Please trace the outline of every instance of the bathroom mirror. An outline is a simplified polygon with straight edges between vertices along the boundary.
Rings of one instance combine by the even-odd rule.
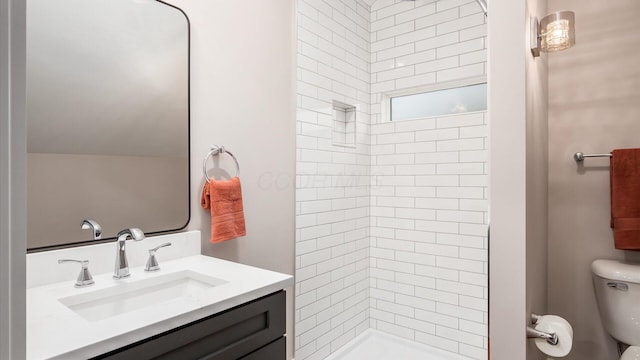
[[[27,216],[28,249],[34,251],[90,243],[94,237],[91,229],[81,230],[82,219],[93,219],[102,226],[102,241],[111,239],[123,228],[138,227],[148,234],[178,230],[186,226],[190,218],[189,159],[189,23],[183,12],[171,5],[155,0],[27,0]]]

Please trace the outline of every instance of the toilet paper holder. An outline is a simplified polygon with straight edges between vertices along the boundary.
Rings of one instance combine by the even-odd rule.
[[[549,344],[554,345],[558,345],[558,338],[557,334],[553,333],[549,333],[541,331],[535,329],[530,326],[526,326],[526,332],[527,338],[541,338],[546,340]],[[541,317],[542,316],[535,314],[531,314],[531,324],[535,326]]]

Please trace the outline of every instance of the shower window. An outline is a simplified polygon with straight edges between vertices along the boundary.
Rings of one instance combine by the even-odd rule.
[[[412,90],[385,96],[385,106],[388,110],[387,112],[389,121],[400,121],[460,114],[487,110],[487,84],[485,80],[484,82],[463,83],[451,84],[447,86],[438,86],[437,88]]]

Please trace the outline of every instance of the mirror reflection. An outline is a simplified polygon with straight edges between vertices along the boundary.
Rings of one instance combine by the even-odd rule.
[[[27,140],[28,246],[31,250],[89,241],[95,238],[95,227],[83,223],[84,219],[96,221],[101,226],[101,239],[113,238],[118,231],[135,226],[150,234],[184,228],[189,219],[189,27],[187,18],[179,9],[156,0],[29,0],[27,6]]]

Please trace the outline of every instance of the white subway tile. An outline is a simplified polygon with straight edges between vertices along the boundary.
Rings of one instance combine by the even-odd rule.
[[[459,151],[451,151],[449,152],[442,152],[422,153],[416,154],[415,161],[417,163],[426,163],[430,164],[443,163],[457,163],[459,159]]]
[[[397,36],[403,34],[412,33],[414,29],[414,22],[404,22],[406,23],[401,23],[393,26],[378,30],[376,36],[377,39],[380,40]],[[405,41],[400,43],[396,43],[396,45],[400,45],[405,44],[411,41]]]
[[[424,333],[435,334],[435,324],[428,322],[415,319],[415,318],[398,315],[395,319],[396,321],[396,325],[401,326],[419,331]]]
[[[459,353],[470,358],[478,360],[488,360],[488,352],[486,348],[481,348],[473,346],[468,345],[464,343],[459,343]]]
[[[377,226],[381,227],[385,227],[399,229],[414,229],[415,225],[414,224],[416,221],[409,219],[390,218],[382,217],[377,217],[376,222]]]
[[[459,115],[455,115],[443,117],[437,119],[437,128],[463,127],[468,126],[480,125],[484,124],[484,112],[478,112],[474,113],[471,113]]]
[[[416,318],[425,321],[435,324],[449,327],[453,328],[457,328],[459,323],[459,319],[457,317],[438,313],[434,311],[430,311],[416,310]]]
[[[403,218],[423,220],[436,220],[436,211],[432,209],[403,208],[397,208],[395,211],[395,216],[399,218]]]
[[[415,287],[415,296],[435,301],[438,308],[438,303],[443,304],[441,303],[449,304],[458,305],[458,294],[451,293],[434,289],[419,287]]]
[[[482,311],[488,311],[488,300],[480,298],[467,296],[460,296],[460,300],[459,305],[462,307],[475,310]]]
[[[415,52],[420,52],[428,50],[436,50],[436,57],[437,55],[437,49],[450,45],[454,45],[458,43],[459,37],[457,33],[444,34],[446,35],[437,36],[418,41],[415,44]]]
[[[435,244],[425,243],[417,243],[415,246],[415,251],[421,253],[441,256],[452,257],[458,257],[458,253],[459,249],[457,246],[452,246]],[[429,264],[422,264],[425,265],[431,265]]]
[[[396,23],[400,23],[410,21],[419,18],[434,14],[436,12],[436,8],[435,3],[430,3],[432,4],[428,4],[421,6],[416,6],[416,8],[412,10],[401,13],[395,15],[395,19]]]
[[[436,303],[433,301],[425,299],[407,295],[401,294],[395,294],[395,302],[399,304],[410,306],[416,309],[431,311],[435,311]],[[404,276],[408,276],[410,274],[401,274]],[[374,290],[381,291],[376,289]],[[372,291],[375,289],[371,289]]]
[[[389,312],[398,315],[409,317],[414,317],[414,308],[412,307],[399,304],[382,300],[377,300],[376,308],[382,311]]]
[[[436,31],[435,27],[428,27],[412,31],[403,33],[395,36],[395,45],[401,45],[409,43],[413,43],[422,40],[422,39],[434,37],[436,35]],[[413,22],[404,24],[410,24],[413,29]]]
[[[479,286],[483,288],[488,287],[488,275],[484,274],[471,273],[462,271],[460,273],[460,282],[462,283]]]
[[[426,197],[436,197],[436,187],[418,186],[412,187],[408,186],[404,186],[395,188],[395,194],[399,199],[406,198],[405,201],[409,200],[413,200],[413,198]],[[413,203],[412,207],[415,207],[415,203]]]
[[[460,246],[480,249],[484,248],[484,244],[483,237],[481,236],[455,235],[457,234],[437,234],[437,243],[442,244]],[[486,236],[486,230],[485,233]]]
[[[448,140],[437,141],[436,148],[438,152],[454,151],[469,150],[480,150],[484,149],[484,139],[480,138],[472,138],[474,139]]]
[[[407,230],[399,229],[395,231],[395,235],[397,239],[402,240],[407,240],[419,242],[426,242],[431,243],[435,242],[435,233],[422,231]]]
[[[483,342],[482,337],[477,335],[464,332],[458,330],[443,326],[437,326],[436,331],[436,335],[442,337],[446,338],[463,343],[478,347],[482,347]]]
[[[413,53],[417,51],[427,50],[423,49],[417,50],[417,42],[415,48],[413,43],[403,45],[399,46],[385,50],[378,51],[376,54],[377,61],[381,61],[387,59],[394,58],[402,56]]]
[[[460,138],[486,138],[488,135],[488,126],[486,125],[479,125],[481,126],[476,126],[464,127],[460,128]]]
[[[435,83],[436,81],[436,73],[428,73],[426,74],[422,74],[411,77],[404,78],[395,80],[395,89],[403,89],[410,88],[418,86],[422,86]]]
[[[455,304],[449,304],[442,302],[436,304],[436,309],[438,313],[452,315],[450,316],[455,316],[461,319],[465,319],[471,321],[482,322],[484,317],[484,313],[482,311],[478,311],[458,306]]]
[[[454,281],[458,281],[459,277],[459,271],[451,269],[446,269],[433,266],[416,265],[416,274],[426,276],[432,277],[438,279],[442,279]]]
[[[460,31],[460,41],[464,41],[477,38],[486,38],[487,34],[487,25],[485,24],[484,24],[472,27]],[[486,62],[486,58],[485,56],[485,60]]]
[[[457,234],[459,231],[459,224],[451,222],[431,221],[427,221],[417,220],[415,222],[415,229],[425,231],[443,233],[450,233]]]
[[[415,330],[405,327],[392,324],[387,322],[379,321],[377,327],[378,330],[411,340],[414,340],[414,336]]]
[[[460,186],[477,186],[488,187],[488,175],[462,175],[464,176],[460,176]],[[483,166],[483,173],[484,171],[484,164],[482,164]]]
[[[411,143],[396,144],[396,154],[415,154],[429,152],[434,152],[436,149],[436,142],[409,142]],[[408,137],[413,138],[414,133],[406,132],[404,133],[399,133],[396,135],[404,135]]]
[[[460,248],[460,257],[464,259],[467,259],[481,261],[485,262],[488,261],[488,250],[484,249],[464,248]]]
[[[395,250],[404,251],[408,251],[410,252],[414,251],[414,243],[411,241],[404,241],[395,239],[391,239],[379,238],[377,241],[377,247]]]
[[[370,256],[374,258],[381,259],[391,260],[395,260],[395,252],[394,250],[378,248],[373,246],[370,250]]]
[[[422,164],[418,165],[395,165],[395,174],[400,175],[428,175],[435,174],[436,170],[435,165],[431,164]]]
[[[464,200],[454,199],[449,199],[427,198],[416,198],[415,204],[416,208],[438,209],[439,210],[445,209],[454,210],[460,209],[463,210],[477,210],[475,209],[462,209],[462,206],[458,204]]]
[[[460,162],[488,162],[488,150],[473,150],[471,151],[462,151],[458,154],[460,154]]]
[[[441,58],[436,60],[420,63],[415,65],[415,73],[418,74],[435,72],[447,69],[458,68],[459,64],[459,60],[457,56],[449,56],[451,57]]]
[[[443,11],[439,11],[432,15],[422,17],[415,20],[416,28],[421,28],[429,26],[433,26],[442,23],[448,22],[454,20],[458,18],[458,8],[453,8],[455,9],[451,9]]]
[[[436,263],[438,267],[479,273],[483,273],[483,263],[480,261],[460,259],[453,258],[441,256],[436,258]]]
[[[445,221],[463,223],[475,223],[482,224],[484,221],[484,216],[483,212],[468,211],[446,210],[442,210],[438,209],[436,219],[439,221]]]
[[[438,35],[447,33],[460,31],[466,29],[481,25],[483,25],[485,21],[484,13],[478,13],[471,15],[436,25]]]
[[[483,200],[464,199],[460,199],[460,210],[476,211],[480,211],[487,212],[488,210],[488,201],[483,199]],[[417,204],[416,202],[416,206],[418,206]]]
[[[380,155],[376,156],[377,164],[383,165],[388,164],[394,164],[392,165],[401,164],[414,164],[414,154],[397,154],[395,155]]]
[[[437,72],[436,76],[437,82],[445,82],[460,79],[480,76],[485,75],[485,66],[482,62],[478,64],[475,64],[463,66],[454,69],[442,70]]]
[[[418,342],[441,349],[454,353],[458,353],[458,342],[450,340],[437,336],[422,332],[415,332],[415,340]]]
[[[399,67],[394,69],[380,72],[377,73],[377,81],[385,81],[398,79],[413,76],[414,74],[414,66],[405,66]]]
[[[382,259],[378,259],[377,263],[377,267],[383,269],[399,272],[414,273],[414,264],[390,260]],[[397,291],[400,286],[399,284],[395,284],[392,288],[393,288]],[[380,284],[380,282],[377,283]]]
[[[414,6],[413,2],[398,2],[391,6],[385,7],[380,9],[376,12],[378,17],[378,18],[382,18],[392,16],[404,12],[408,11],[413,10]]]

